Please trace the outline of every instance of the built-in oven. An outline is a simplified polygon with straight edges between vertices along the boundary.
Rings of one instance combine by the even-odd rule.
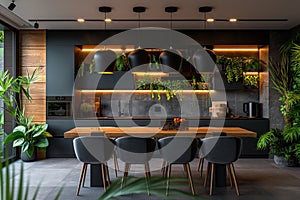
[[[47,119],[65,119],[72,118],[72,96],[47,96]]]

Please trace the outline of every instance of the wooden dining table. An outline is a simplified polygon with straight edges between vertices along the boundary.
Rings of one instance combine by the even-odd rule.
[[[244,138],[257,138],[257,133],[243,128],[237,127],[190,127],[185,130],[163,130],[159,127],[77,127],[64,132],[64,138],[75,138],[81,136],[89,136],[102,134],[109,138],[116,138],[124,136],[149,137],[161,138],[171,136],[180,136],[202,138],[220,135],[221,132],[226,134],[226,136],[232,136]],[[215,185],[221,187],[226,186],[226,165],[216,164],[215,167]],[[91,169],[90,186],[98,186],[102,187],[101,171],[99,165],[91,165]]]
[[[152,137],[161,138],[169,136],[190,136],[200,138],[208,137],[217,133],[223,132],[228,136],[233,136],[245,138],[256,138],[257,134],[252,131],[238,127],[191,127],[186,130],[162,130],[162,128],[156,127],[77,127],[72,129],[65,132],[64,134],[64,138],[75,138],[81,136],[89,136],[93,134],[99,133],[103,133],[107,137],[111,138],[115,138],[129,135],[133,136],[146,137]]]

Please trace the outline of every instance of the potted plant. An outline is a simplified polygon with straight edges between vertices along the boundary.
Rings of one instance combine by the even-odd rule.
[[[25,152],[29,155],[33,155],[34,150],[35,149],[31,147],[36,145],[41,146],[42,150],[45,150],[45,147],[48,146],[48,141],[42,145],[39,139],[42,139],[42,141],[46,141],[43,138],[51,135],[46,132],[47,124],[42,124],[36,125],[32,124],[33,116],[26,117],[25,112],[25,107],[20,104],[21,100],[16,97],[24,96],[26,99],[31,100],[30,91],[30,85],[38,80],[39,72],[39,67],[33,71],[32,75],[29,75],[28,71],[26,72],[26,76],[19,76],[15,78],[10,75],[8,71],[0,71],[0,84],[1,88],[0,93],[0,97],[4,103],[4,110],[15,119],[17,125],[16,129],[4,139],[4,142],[7,143],[11,141],[13,142],[13,146],[22,146],[21,152]],[[26,128],[20,128],[21,126]]]
[[[290,41],[289,41],[282,46],[280,50],[282,57],[281,63],[271,61],[268,68],[271,76],[271,79],[274,85],[274,88],[281,96],[279,100],[282,102],[280,109],[284,119],[284,128],[282,131],[278,131],[276,135],[269,132],[262,135],[259,140],[257,146],[260,149],[265,148],[268,144],[270,147],[271,153],[272,153],[279,157],[284,157],[288,164],[293,161],[297,163],[296,159],[300,160],[300,118],[299,114],[300,110],[300,46],[300,35],[296,35],[298,36]],[[277,147],[279,151],[272,150],[271,146],[274,142],[280,140],[284,145]]]
[[[29,121],[28,119],[27,125],[20,125],[14,128],[12,133],[11,133],[5,138],[4,143],[5,145],[9,142],[13,142],[13,147],[21,147],[21,159],[24,161],[34,161],[36,156],[36,148],[39,148],[41,152],[45,151],[47,146],[49,145],[47,137],[52,137],[52,135],[46,131],[48,126],[47,124],[31,124],[32,122],[33,117],[30,117]]]

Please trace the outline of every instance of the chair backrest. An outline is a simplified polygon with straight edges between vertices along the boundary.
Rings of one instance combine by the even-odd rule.
[[[94,164],[101,163],[105,162],[111,158],[113,153],[114,147],[114,145],[109,139],[102,136],[81,136],[83,137],[74,138],[73,143],[75,154],[78,160],[85,163],[89,163]]]
[[[118,156],[123,162],[134,164],[142,164],[149,161],[152,157],[152,155],[155,150],[156,145],[156,141],[152,138],[141,138],[129,136],[124,136],[126,137],[117,138],[116,141]]]
[[[221,136],[219,137],[214,137],[206,138],[202,139],[203,144],[201,150],[206,160],[207,160],[214,163],[221,164],[226,164],[234,162],[239,158],[241,151],[242,144],[242,140],[240,138],[236,137],[225,136]]]
[[[158,141],[158,147],[160,151],[162,158],[168,162],[172,164],[183,164],[191,162],[195,157],[197,152],[198,145],[202,143],[202,142],[197,140],[196,138],[186,137],[179,137],[171,136],[169,137],[163,138]]]

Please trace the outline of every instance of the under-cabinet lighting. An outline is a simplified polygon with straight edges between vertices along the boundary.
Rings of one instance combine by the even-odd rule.
[[[244,75],[248,76],[249,74],[249,76],[258,75],[260,73],[258,72],[243,72]]]
[[[209,18],[208,17],[207,22],[213,22],[216,21],[212,18]]]
[[[156,93],[163,93],[161,94],[168,92],[164,90],[165,91],[152,90],[154,91],[148,90],[78,90],[82,93],[124,93],[145,94],[149,94],[153,92]],[[178,90],[178,92],[181,92],[185,94],[188,93],[205,94],[209,93],[213,93],[215,91],[213,90]]]
[[[229,22],[237,22],[237,19],[236,18],[233,18],[229,19]]]
[[[169,74],[168,73],[160,72],[133,72],[131,73],[137,76],[169,76]]]
[[[251,52],[249,51],[253,52],[257,52],[258,50],[258,48],[214,48],[213,51],[218,51],[222,52],[229,51],[236,51]]]
[[[113,74],[113,72],[97,72],[98,74],[102,74],[107,75]]]
[[[102,49],[95,48],[84,48],[80,51],[85,52],[97,52],[95,51],[104,50],[101,48]],[[128,49],[114,48],[107,48],[110,50],[117,52],[128,51],[132,51],[136,49]]]

